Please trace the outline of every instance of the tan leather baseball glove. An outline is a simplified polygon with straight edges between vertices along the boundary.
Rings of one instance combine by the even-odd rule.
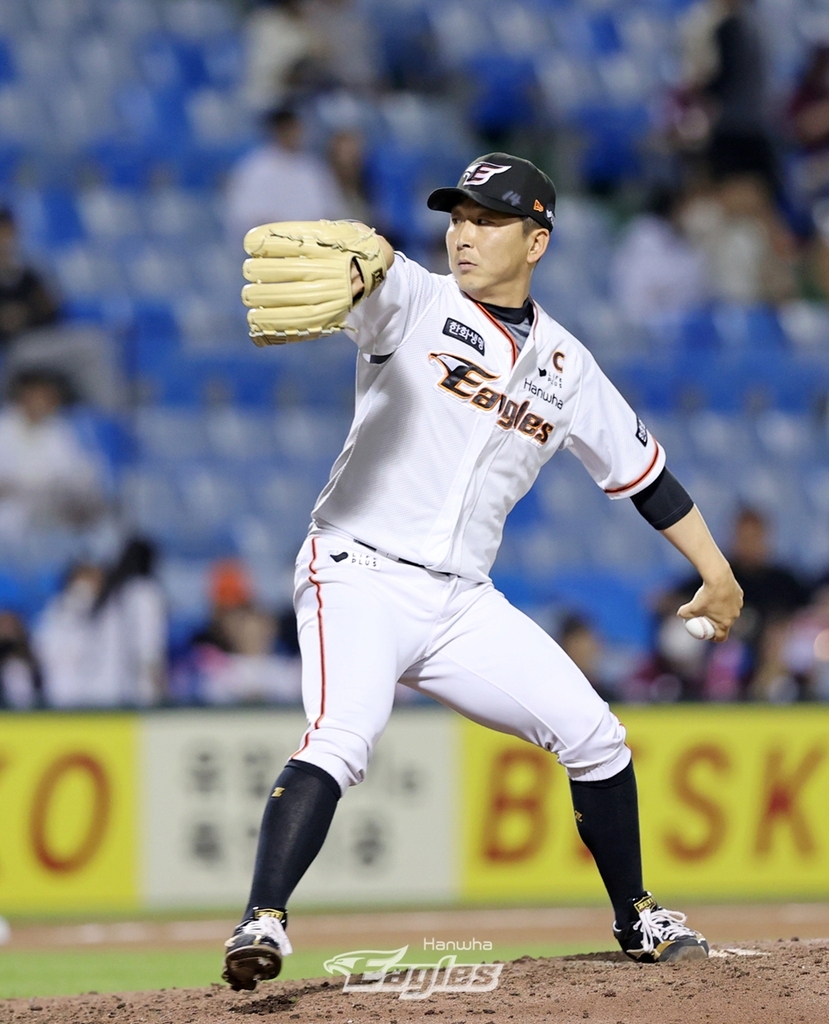
[[[387,268],[375,230],[353,222],[320,220],[271,223],[254,228],[245,235],[244,248],[251,257],[244,262],[243,275],[249,283],[242,288],[242,299],[249,310],[247,317],[252,340],[259,346],[314,339],[343,331],[348,313],[356,303],[369,295],[385,278]],[[352,298],[351,268],[353,260],[357,262],[365,287],[358,300]]]

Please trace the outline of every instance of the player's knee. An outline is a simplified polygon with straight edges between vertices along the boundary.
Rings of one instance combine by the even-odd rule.
[[[570,778],[579,781],[595,781],[611,778],[627,766],[631,759],[631,753],[626,744],[626,730],[608,708],[607,712],[592,730],[577,743],[559,753],[559,760],[566,769]]]
[[[310,734],[306,747],[295,758],[314,764],[328,772],[339,784],[343,793],[352,786],[358,785],[364,780],[371,753],[370,747],[366,740],[358,735],[340,730],[335,730],[322,726]]]

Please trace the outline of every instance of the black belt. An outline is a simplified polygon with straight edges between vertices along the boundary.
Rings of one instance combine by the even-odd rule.
[[[444,575],[455,575],[453,574],[429,569],[425,566],[421,564],[387,552],[379,552],[377,548],[355,538],[355,542],[375,553],[379,553],[383,556],[391,559],[400,563],[438,573]]]

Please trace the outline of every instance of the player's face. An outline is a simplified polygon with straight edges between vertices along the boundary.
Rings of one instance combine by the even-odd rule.
[[[446,241],[451,271],[463,291],[473,299],[508,306],[521,306],[529,293],[529,282],[532,269],[545,250],[549,239],[549,232],[540,227],[525,233],[522,219],[485,208],[471,200],[465,200],[452,210]]]

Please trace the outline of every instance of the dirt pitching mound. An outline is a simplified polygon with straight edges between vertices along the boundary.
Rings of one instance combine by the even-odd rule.
[[[424,1000],[404,1000],[388,992],[344,992],[342,979],[266,983],[253,993],[236,993],[217,985],[201,989],[0,1001],[0,1022],[51,1024],[202,1024],[241,1024],[334,1021],[343,1024],[373,1024],[376,1020],[392,1024],[470,1024],[474,1021],[574,1024],[588,1020],[595,1024],[825,1024],[829,1019],[829,940],[793,941],[713,948],[711,959],[671,965],[640,965],[621,958],[619,951],[549,959],[524,958],[503,966],[497,988],[486,992],[433,992]]]

